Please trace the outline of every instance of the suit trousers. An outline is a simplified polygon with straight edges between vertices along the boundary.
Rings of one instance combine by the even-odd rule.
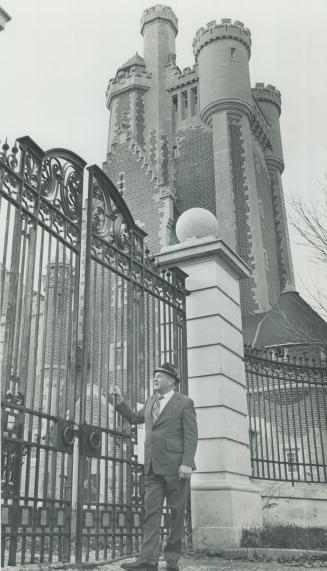
[[[160,549],[160,530],[164,499],[166,498],[167,502],[167,507],[171,508],[170,530],[164,551],[165,559],[172,562],[177,562],[181,555],[182,551],[182,542],[184,534],[184,519],[187,496],[189,489],[189,480],[181,479],[176,475],[169,476],[153,474],[151,467],[145,478],[145,517],[143,529],[143,541],[141,557],[150,562],[157,563]]]

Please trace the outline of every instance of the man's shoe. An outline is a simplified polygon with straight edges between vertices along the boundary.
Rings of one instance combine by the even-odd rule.
[[[136,559],[135,561],[127,563],[121,563],[120,566],[124,569],[131,571],[158,571],[158,564],[151,563],[147,561],[140,559]]]

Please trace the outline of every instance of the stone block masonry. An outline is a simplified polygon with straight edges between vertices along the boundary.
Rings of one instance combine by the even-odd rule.
[[[241,322],[239,279],[248,277],[249,270],[239,257],[220,240],[205,237],[196,239],[186,239],[183,243],[165,248],[159,256],[160,264],[179,267],[188,274],[186,285],[189,292],[186,303],[189,393],[195,404],[199,429],[199,443],[195,461],[198,470],[192,475],[192,507],[193,541],[196,548],[205,545],[213,549],[240,546],[242,529],[260,525],[262,521],[261,504],[259,489],[250,482],[249,432],[248,428]],[[181,217],[189,216],[187,211]]]

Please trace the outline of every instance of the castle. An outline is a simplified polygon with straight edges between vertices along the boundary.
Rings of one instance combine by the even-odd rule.
[[[183,211],[193,207],[203,207],[214,213],[218,220],[222,239],[251,267],[251,277],[241,283],[241,300],[246,342],[260,344],[259,331],[263,320],[267,325],[267,315],[273,316],[265,345],[283,344],[283,339],[274,340],[275,321],[281,321],[280,314],[286,315],[286,321],[292,323],[284,337],[295,343],[303,342],[303,326],[307,342],[326,342],[327,325],[295,291],[295,287],[282,183],[284,164],[280,127],[281,94],[274,86],[258,83],[251,89],[249,63],[251,52],[251,33],[242,22],[223,19],[218,23],[214,20],[198,30],[193,41],[195,64],[181,71],[176,63],[175,40],[178,30],[178,19],[170,7],[158,4],[144,11],[141,21],[141,33],[144,39],[144,57],[136,54],[117,70],[116,76],[108,82],[107,105],[110,115],[107,159],[103,168],[120,190],[139,224],[147,233],[151,251],[158,252],[162,247],[176,242],[175,221]],[[300,324],[294,324],[300,313],[303,318]]]

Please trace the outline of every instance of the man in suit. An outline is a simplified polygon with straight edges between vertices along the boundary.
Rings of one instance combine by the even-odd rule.
[[[182,541],[184,533],[184,518],[188,487],[188,482],[191,477],[198,438],[196,417],[193,400],[175,390],[180,381],[177,369],[168,362],[155,369],[153,382],[154,394],[148,398],[143,408],[134,413],[124,399],[118,387],[112,387],[110,393],[116,397],[116,408],[123,417],[133,424],[145,423],[145,452],[144,457],[145,485],[145,518],[143,532],[143,543],[140,556],[133,563],[122,563],[121,568],[133,571],[157,571],[158,561],[160,546],[160,528],[164,498],[172,511],[171,527],[165,549],[166,571],[179,571],[178,561],[182,551]]]

